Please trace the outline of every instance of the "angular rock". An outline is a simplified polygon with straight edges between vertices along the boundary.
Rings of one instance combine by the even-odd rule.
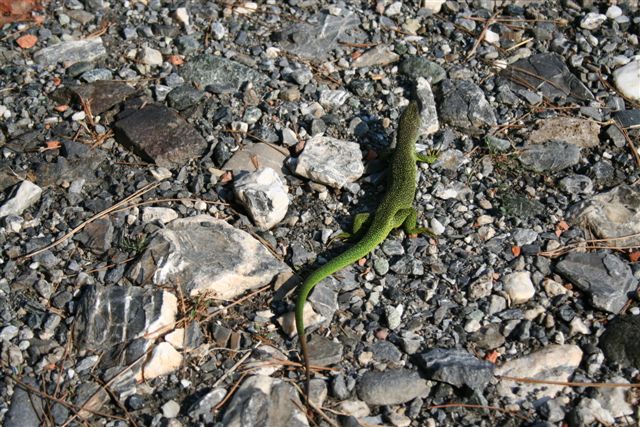
[[[615,255],[603,252],[594,252],[590,253],[570,253],[556,265],[556,270],[573,284],[588,295],[590,300],[594,307],[602,309],[612,313],[618,313],[626,303],[629,297],[629,293],[636,289],[638,281],[633,275],[630,266]]]
[[[33,54],[33,58],[36,63],[43,65],[54,65],[59,62],[64,62],[67,66],[81,61],[86,62],[90,62],[105,56],[107,52],[100,37],[95,37],[82,40],[78,40],[62,42],[55,45],[44,48]]]
[[[0,218],[2,218],[10,215],[19,216],[27,209],[38,201],[42,193],[42,189],[38,186],[27,180],[24,180],[17,188],[16,192],[12,197],[2,204],[0,208]]]
[[[170,208],[158,207],[146,207],[142,209],[142,219],[141,217],[143,223],[150,223],[158,221],[163,224],[166,224],[178,218],[179,214],[174,210]]]
[[[601,348],[605,356],[609,361],[620,365],[626,368],[640,369],[640,316],[636,315],[627,315],[616,317],[607,324],[606,329],[600,338],[598,346]]]
[[[513,304],[521,304],[530,300],[535,294],[535,288],[531,280],[531,274],[525,270],[521,272],[517,272],[506,275],[503,280],[505,292],[508,294],[510,299]]]
[[[422,396],[427,395],[430,389],[426,381],[419,376],[417,372],[405,369],[399,369],[397,370],[387,370],[382,372],[372,371],[367,372],[357,381],[357,393],[359,398],[368,404],[373,405],[392,405],[401,404]]]
[[[294,173],[335,188],[342,188],[345,184],[356,181],[363,173],[364,168],[360,146],[354,142],[318,135],[307,141],[304,149],[298,158]]]
[[[588,176],[584,175],[576,175],[578,174],[565,177],[559,181],[559,188],[563,191],[569,194],[573,195],[584,194],[590,194],[593,190],[593,182]]]
[[[623,127],[628,129],[629,128],[636,127],[640,126],[640,109],[628,109],[626,110],[618,111],[614,113],[614,117],[617,122]]]
[[[585,15],[580,21],[580,27],[584,29],[590,30],[594,30],[600,27],[603,23],[607,21],[607,15],[601,14],[594,12],[590,12]]]
[[[631,391],[624,388],[617,387],[615,388],[597,388],[593,396],[600,404],[602,408],[606,410],[615,418],[632,415],[634,413],[634,409],[630,403],[632,398],[631,396]],[[629,381],[619,375],[607,381],[608,383],[625,384],[629,384]]]
[[[108,251],[111,247],[114,234],[114,227],[112,222],[108,217],[95,220],[86,225],[81,232],[74,237],[74,239],[80,242],[88,249],[97,254],[102,254]]]
[[[461,387],[465,386],[476,391],[481,392],[493,377],[493,371],[495,367],[492,363],[481,360],[464,350],[452,349],[445,349],[437,348],[421,354],[416,357],[416,363],[420,366],[430,380],[445,382],[457,387]]]
[[[494,110],[486,99],[482,90],[473,82],[466,80],[444,80],[441,84],[440,89],[442,93],[442,100],[439,107],[439,116],[441,121],[464,130],[478,132],[479,129],[487,126],[491,127],[496,125],[497,122]]]
[[[206,422],[212,422],[213,408],[221,402],[225,397],[227,393],[226,389],[219,387],[220,388],[215,388],[201,397],[189,407],[188,413],[194,420],[198,420],[202,419]]]
[[[227,406],[221,424],[226,426],[249,427],[257,426],[268,427],[278,427],[282,426],[301,427],[308,427],[308,422],[305,415],[301,410],[303,406],[294,387],[287,382],[266,376],[257,375],[247,378],[237,390]]]
[[[101,164],[106,160],[107,154],[101,149],[91,147],[82,143],[70,140],[62,140],[62,156],[59,155],[55,163],[51,163],[43,162],[35,165],[35,172],[37,177],[37,181],[41,186],[46,187],[58,185],[64,182],[84,181],[88,184],[95,184],[101,182],[96,177],[96,171]]]
[[[244,172],[253,172],[256,168],[256,163],[262,168],[272,168],[283,180],[285,173],[284,165],[287,154],[270,144],[262,143],[257,143],[253,144],[245,144],[244,147],[234,153],[232,157],[224,164],[224,169],[232,171],[234,175],[238,175]]]
[[[350,34],[360,26],[360,19],[356,13],[347,12],[341,16],[337,16],[322,12],[310,17],[307,21],[310,23],[303,23],[295,24],[278,33],[278,37],[281,41],[282,48],[287,51],[305,58],[317,60],[326,58],[338,45],[338,41],[347,41]]]
[[[589,398],[582,398],[569,414],[567,418],[570,427],[578,427],[589,426],[597,424],[608,425],[615,425],[615,420],[611,414],[601,406],[597,400]]]
[[[16,384],[8,411],[4,416],[3,426],[8,427],[38,427],[42,425],[41,421],[45,416],[44,402],[41,398],[24,387]],[[39,390],[40,388],[36,380],[30,377],[24,377],[20,380],[26,385]]]
[[[139,51],[138,55],[138,59],[141,63],[146,65],[157,66],[162,65],[163,60],[161,52],[155,49],[145,46]]]
[[[613,72],[613,76],[616,87],[622,94],[633,100],[640,101],[640,84],[637,83],[640,79],[640,60],[637,59],[617,69]]]
[[[325,108],[329,110],[337,108],[343,105],[349,97],[350,93],[344,90],[325,90],[320,93],[319,103]]]
[[[177,311],[177,299],[173,294],[160,290],[152,290],[128,286],[113,286],[103,287],[89,285],[85,287],[78,303],[77,322],[75,322],[75,334],[78,344],[85,350],[105,353],[100,361],[106,368],[121,363],[121,358],[134,360],[140,355],[135,352],[140,349],[130,343],[139,338],[151,340],[164,333],[168,332],[175,322]]]
[[[543,349],[526,356],[511,360],[496,368],[495,375],[522,378],[542,379],[552,381],[568,381],[581,362],[583,352],[577,345],[549,345]],[[510,398],[516,398],[520,401],[526,399],[529,393],[533,393],[536,398],[548,397],[553,398],[562,390],[563,386],[553,385],[528,384],[513,381],[506,379],[501,379],[498,388],[499,394]]]
[[[540,53],[517,61],[501,72],[501,76],[507,79],[513,90],[517,93],[523,91],[540,91],[546,97],[552,100],[558,98],[572,100],[590,100],[594,99],[593,95],[589,90],[566,66],[562,57],[555,53]]]
[[[99,80],[85,85],[75,85],[65,86],[58,89],[51,94],[51,98],[62,104],[74,104],[81,105],[84,100],[90,107],[93,115],[99,115],[125,100],[130,96],[136,92],[136,88],[123,81]]]
[[[145,158],[154,162],[159,166],[170,168],[182,166],[189,160],[200,157],[206,151],[207,143],[197,130],[174,111],[161,105],[148,105],[143,108],[132,113],[116,122],[114,126],[116,137],[120,143],[132,149]]]
[[[594,121],[577,118],[556,117],[542,120],[538,122],[538,128],[529,134],[529,142],[535,144],[540,144],[552,141],[562,141],[583,148],[592,148],[599,145],[599,141],[600,125]]]
[[[254,172],[240,175],[234,180],[234,189],[235,195],[239,202],[246,208],[257,227],[262,230],[267,230],[278,224],[286,215],[289,204],[288,192],[288,188],[273,169],[269,168],[261,168]]]
[[[547,171],[554,172],[562,170],[575,165],[580,161],[580,147],[564,142],[556,141],[552,141],[545,144],[530,144],[524,147],[519,154],[519,158],[522,164],[528,168],[536,172],[543,172]]]
[[[416,84],[416,96],[420,102],[421,108],[421,120],[420,135],[427,136],[439,131],[439,124],[436,105],[433,93],[430,85],[427,79],[420,77],[418,77]]]
[[[319,366],[329,366],[340,362],[343,357],[343,345],[323,336],[314,336],[312,340],[309,341],[308,345],[308,349],[310,361],[311,364]]]
[[[381,44],[366,51],[352,62],[352,67],[357,68],[379,66],[383,66],[388,65],[397,61],[401,58],[399,55],[392,51],[388,45]]]
[[[623,184],[603,193],[597,194],[586,200],[570,207],[567,216],[571,224],[578,225],[589,232],[593,233],[594,237],[601,239],[612,239],[607,243],[612,246],[640,246],[640,197],[640,185],[631,186]]]
[[[195,296],[201,294],[218,299],[233,299],[248,290],[269,284],[277,274],[287,270],[285,265],[273,257],[269,251],[246,232],[235,228],[224,221],[216,219],[208,215],[199,215],[192,217],[174,220],[164,229],[158,231],[152,239],[138,263],[133,266],[130,275],[136,282],[144,284],[152,282],[159,286],[180,284],[186,295]]]
[[[247,66],[232,60],[218,56],[210,55],[201,55],[188,62],[183,68],[181,74],[185,81],[195,84],[199,88],[203,89],[207,86],[213,86],[221,88],[228,88],[235,91],[239,89],[244,82],[251,82],[254,86],[259,87],[269,81],[267,76]]]
[[[140,382],[168,374],[178,369],[182,363],[183,358],[182,354],[175,349],[169,342],[161,342],[154,347],[151,353],[149,360],[145,363],[144,368],[138,371],[136,375],[136,380]]]

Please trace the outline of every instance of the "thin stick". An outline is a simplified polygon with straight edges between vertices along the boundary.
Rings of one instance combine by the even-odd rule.
[[[307,404],[314,410],[326,421],[332,426],[339,427],[337,423],[326,415],[320,408],[307,400]],[[307,411],[300,402],[292,401],[302,412],[303,414]],[[297,389],[300,394],[304,394],[296,382],[291,384]]]
[[[481,409],[492,410],[514,416],[524,421],[530,421],[528,418],[509,410],[502,408],[494,406],[478,405],[474,404],[454,403],[449,403],[451,404],[431,405],[427,406],[426,409],[435,409],[454,408],[458,407],[462,408],[475,409]]]
[[[570,387],[582,387],[605,388],[640,388],[640,383],[631,383],[627,384],[621,383],[598,383],[576,382],[569,382],[546,380],[506,376],[501,376],[496,375],[497,379],[525,383],[537,384],[556,385]]]
[[[52,243],[44,247],[18,258],[17,261],[23,261],[52,248],[64,242],[83,229],[87,225],[92,222],[105,216],[130,202],[132,200],[144,194],[161,184],[159,182],[149,184],[112,206],[94,215]]]
[[[261,344],[262,343],[257,343],[257,344],[253,346],[253,348],[249,351],[242,357],[241,357],[239,361],[235,364],[220,377],[211,387],[212,389],[218,387],[227,376],[236,371],[241,364],[251,355],[254,350],[258,348]]]

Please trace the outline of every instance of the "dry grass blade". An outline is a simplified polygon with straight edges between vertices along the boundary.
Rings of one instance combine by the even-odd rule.
[[[456,408],[479,409],[500,412],[509,415],[513,416],[521,420],[526,422],[530,421],[528,418],[514,412],[499,407],[493,406],[478,405],[474,404],[454,403],[449,403],[451,404],[431,405],[427,406],[426,409],[435,409]]]
[[[111,213],[126,205],[133,200],[150,191],[160,185],[160,182],[158,182],[149,184],[112,206],[94,215],[52,243],[44,247],[16,259],[19,261],[23,261],[54,247],[64,242],[83,229],[86,225]]]
[[[592,239],[574,243],[563,246],[550,251],[543,251],[538,253],[537,255],[552,258],[558,257],[578,248],[589,250],[608,249],[621,251],[640,248],[640,245],[622,246],[608,245],[605,243],[610,243],[619,240],[640,237],[640,233],[634,233],[634,234],[603,239]]]
[[[339,424],[338,424],[324,413],[322,409],[312,403],[312,402],[308,401],[309,407],[313,409],[317,413],[328,423],[332,426],[339,427]],[[300,402],[292,401],[304,414],[306,411],[304,407]],[[292,383],[297,390],[300,395],[304,394],[303,393],[300,387],[296,383]]]

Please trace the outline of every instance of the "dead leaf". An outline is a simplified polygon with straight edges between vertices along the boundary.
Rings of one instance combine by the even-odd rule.
[[[495,350],[493,350],[491,351],[485,355],[484,360],[494,364],[496,363],[498,358],[501,354],[497,351]]]
[[[230,171],[226,171],[225,173],[220,176],[219,181],[224,184],[229,182],[233,180],[233,173]]]
[[[182,56],[178,55],[170,55],[168,58],[168,62],[175,66],[179,66],[184,64],[184,60]]]
[[[37,43],[38,39],[35,35],[30,34],[26,34],[16,39],[16,42],[20,48],[24,49],[28,49],[32,47]]]
[[[640,261],[640,251],[634,251],[629,254],[629,257],[630,261],[635,263],[636,262]]]
[[[60,141],[56,140],[51,140],[46,142],[46,147],[41,148],[40,150],[41,152],[59,149],[62,145]]]
[[[512,254],[516,257],[520,256],[521,252],[521,247],[516,245],[513,245],[511,248],[511,250]]]

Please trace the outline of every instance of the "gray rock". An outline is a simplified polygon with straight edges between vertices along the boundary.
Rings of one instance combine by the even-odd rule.
[[[294,173],[335,188],[342,188],[345,184],[356,181],[363,173],[364,169],[360,147],[357,143],[324,136],[315,136],[306,142],[304,150],[298,158]]]
[[[500,324],[491,323],[482,327],[471,335],[470,340],[479,348],[485,350],[492,350],[501,346],[505,343],[505,339],[504,335],[500,333]]]
[[[603,23],[607,21],[607,17],[606,15],[594,12],[588,12],[580,21],[580,27],[584,29],[590,30],[594,30],[600,27]]]
[[[401,404],[428,394],[430,389],[426,381],[419,376],[417,372],[405,369],[399,369],[397,370],[387,370],[382,372],[372,371],[366,373],[358,380],[357,387],[357,393],[359,398],[368,404],[373,405],[392,405]]]
[[[499,74],[507,79],[513,90],[517,93],[528,91],[532,88],[541,92],[544,96],[553,100],[557,98],[573,100],[593,100],[593,95],[585,85],[574,75],[570,72],[561,56],[555,53],[540,53],[517,61]]]
[[[162,65],[163,60],[161,52],[155,49],[146,46],[142,47],[138,53],[138,60],[143,64],[153,66],[157,66]]]
[[[188,414],[194,419],[200,421],[209,422],[213,422],[213,408],[221,402],[227,394],[227,391],[223,388],[215,388],[200,398],[189,407]]]
[[[77,321],[75,325],[75,335],[78,343],[84,350],[105,352],[100,362],[102,367],[110,367],[127,360],[132,361],[139,357],[136,346],[130,345],[132,341],[142,337],[145,341],[154,339],[158,336],[171,330],[175,322],[177,311],[177,298],[169,292],[129,286],[111,286],[103,287],[89,285],[84,288],[78,304]],[[145,351],[147,346],[143,345]]]
[[[82,40],[77,40],[62,42],[58,44],[44,48],[34,53],[33,58],[36,63],[43,65],[54,65],[59,62],[63,62],[67,65],[83,61],[90,62],[105,56],[107,52],[100,37],[90,38]]]
[[[278,427],[282,426],[301,427],[308,427],[308,422],[304,413],[300,410],[303,406],[294,387],[287,382],[266,376],[257,375],[247,378],[237,390],[226,408],[221,424],[226,426],[249,427],[257,426],[266,427]]]
[[[446,78],[446,71],[439,65],[421,56],[410,56],[401,62],[399,66],[399,71],[409,77],[414,81],[418,81],[418,78],[423,78],[427,80],[430,85],[435,85],[437,84]]]
[[[190,85],[183,85],[175,88],[168,93],[166,98],[170,107],[180,111],[184,110],[198,103],[204,96],[204,92],[198,90]]]
[[[329,110],[338,108],[343,105],[350,96],[350,92],[343,90],[324,90],[320,93],[319,102],[324,108]]]
[[[331,275],[320,282],[319,286],[315,287],[308,299],[316,313],[320,314],[324,320],[321,324],[328,326],[331,322],[335,313],[338,309],[338,293],[342,284]]]
[[[208,215],[200,215],[192,217],[174,220],[164,229],[158,231],[143,254],[139,262],[133,266],[130,275],[137,283],[153,283],[159,286],[179,283],[186,295],[194,296],[204,294],[219,299],[233,299],[249,289],[254,289],[270,283],[277,274],[286,271],[286,266],[275,258],[268,250],[246,232],[235,228],[224,221],[216,219]]]
[[[97,168],[106,160],[107,155],[103,150],[96,148],[92,148],[82,143],[69,140],[64,140],[62,150],[63,156],[59,156],[55,163],[42,162],[36,165],[36,171],[37,181],[43,186],[53,186],[65,182],[79,182],[84,181],[83,184],[94,184],[99,182],[95,173]],[[73,184],[70,188],[70,197],[80,197],[82,193],[72,194]]]
[[[15,193],[12,197],[2,204],[0,208],[0,218],[2,218],[10,215],[15,216],[20,216],[23,212],[34,204],[39,200],[43,190],[38,186],[27,180],[24,180],[17,188]]]
[[[535,288],[531,280],[531,274],[525,270],[520,272],[515,272],[504,276],[503,281],[504,285],[503,286],[505,291],[513,304],[521,304],[530,300],[535,294]]]
[[[589,296],[592,304],[596,307],[616,314],[626,303],[628,299],[628,293],[632,291],[637,287],[638,281],[634,276],[629,265],[613,254],[601,252],[591,253],[572,253],[563,258],[556,266],[556,270]]]
[[[6,427],[38,427],[42,425],[40,420],[45,418],[44,406],[44,402],[39,396],[19,385],[16,385],[14,391],[8,411],[5,415],[3,425]],[[21,380],[25,385],[39,390],[39,386],[34,378],[24,376]]]
[[[287,51],[305,58],[312,59],[325,59],[338,45],[338,40],[343,41],[348,38],[347,34],[351,34],[360,26],[360,18],[354,13],[346,12],[341,16],[337,16],[322,12],[310,17],[307,21],[310,23],[303,23],[295,24],[283,30],[279,35],[282,47]]]
[[[420,135],[424,136],[433,134],[439,130],[439,124],[436,105],[433,93],[430,85],[427,79],[418,76],[416,83],[416,98],[420,101],[421,109],[421,120]]]
[[[206,151],[207,143],[197,130],[174,111],[161,105],[148,105],[143,108],[132,113],[116,122],[114,126],[117,140],[124,145],[132,149],[138,154],[154,162],[159,166],[170,168],[184,165],[187,161],[199,157]]]
[[[250,82],[255,86],[259,86],[266,83],[268,80],[267,76],[251,68],[232,60],[218,56],[210,55],[201,55],[190,61],[183,68],[181,74],[185,81],[195,84],[199,87],[203,88],[209,86],[229,87],[237,91],[244,82]]]
[[[614,188],[609,191],[592,196],[591,198],[570,207],[567,213],[567,217],[572,224],[576,224],[593,233],[595,237],[602,239],[612,239],[607,243],[612,246],[635,246],[640,245],[640,236],[636,235],[640,232],[640,185],[631,186],[624,184]],[[623,236],[632,236],[626,238]]]
[[[464,130],[477,132],[480,129],[487,126],[495,126],[497,122],[494,110],[486,99],[482,90],[473,82],[466,80],[444,80],[441,84],[442,99],[439,109],[439,116],[442,122],[458,127]]]
[[[102,254],[106,252],[111,248],[114,235],[114,226],[110,219],[108,217],[104,218],[100,218],[91,222],[84,227],[82,231],[75,236],[74,239],[80,242],[89,250],[97,254]]]
[[[536,172],[556,172],[575,165],[580,161],[580,147],[559,141],[552,141],[545,144],[531,144],[524,147],[519,156],[521,163],[530,169]]]
[[[278,224],[286,215],[289,204],[288,192],[288,188],[273,169],[269,168],[261,168],[254,172],[240,175],[234,181],[234,189],[235,195],[239,202],[246,208],[257,227],[262,230],[267,230]]]
[[[640,316],[627,315],[616,317],[608,323],[604,334],[600,337],[599,346],[608,360],[619,365],[636,369],[640,369]]]
[[[561,141],[584,148],[592,148],[598,146],[600,142],[599,135],[601,126],[593,120],[587,120],[579,118],[555,117],[542,120],[538,122],[538,128],[530,133],[528,140],[533,144],[542,144],[551,141]]]
[[[392,51],[388,45],[381,44],[366,51],[352,62],[352,67],[357,68],[379,66],[383,66],[388,65],[397,61],[401,58],[399,55]]]
[[[402,355],[401,351],[393,344],[388,341],[377,341],[372,345],[370,349],[373,354],[374,360],[382,363],[386,363],[391,362],[396,363],[400,362]]]
[[[615,112],[614,117],[617,122],[624,128],[628,128],[640,125],[640,109],[629,109]]]
[[[615,418],[634,415],[634,407],[628,402],[631,402],[631,391],[628,389],[617,387],[615,388],[597,388],[594,392],[593,398],[599,402],[602,408],[610,413]],[[625,384],[629,384],[629,381],[619,375],[607,381],[608,383]]]
[[[430,379],[447,383],[457,387],[461,387],[465,386],[476,391],[481,392],[493,377],[493,371],[495,367],[492,363],[478,359],[466,351],[457,349],[445,349],[437,348],[421,354],[416,357],[416,362]]]
[[[308,351],[311,364],[319,366],[329,366],[340,362],[343,357],[343,346],[339,343],[323,336],[313,336],[313,339],[308,342]]]
[[[577,345],[557,345],[553,344],[529,355],[520,357],[506,362],[495,370],[495,375],[522,378],[541,378],[551,381],[568,381],[580,364],[583,352]],[[535,398],[554,397],[564,388],[558,385],[541,386],[537,384],[526,384],[502,378],[497,388],[499,394],[506,397],[520,401],[528,398],[529,393],[533,393]]]

